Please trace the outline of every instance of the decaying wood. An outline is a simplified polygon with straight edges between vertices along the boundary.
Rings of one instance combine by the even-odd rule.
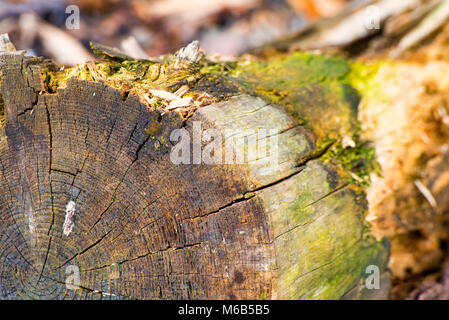
[[[261,48],[259,53],[269,56],[275,53],[293,51],[298,48],[302,50],[313,49],[315,53],[323,53],[353,57],[361,61],[364,80],[354,84],[362,95],[358,116],[361,123],[362,138],[371,142],[375,147],[382,174],[372,175],[371,184],[367,191],[369,207],[367,219],[371,223],[374,234],[379,238],[385,236],[390,240],[391,247],[389,265],[393,278],[392,298],[419,298],[414,293],[428,287],[427,281],[429,277],[436,287],[441,284],[434,280],[446,272],[442,266],[448,255],[447,244],[449,233],[447,223],[449,219],[448,184],[448,116],[449,86],[447,74],[449,70],[447,41],[449,30],[447,15],[449,2],[445,0],[425,1],[355,1],[353,6],[338,16],[318,22],[297,33]],[[366,28],[368,7],[372,5],[380,8],[383,3],[393,10],[382,10],[383,15],[379,21],[379,28]],[[432,295],[439,292],[440,299],[446,297],[439,288],[432,291]],[[368,65],[372,66],[371,71],[364,69]]]
[[[257,64],[242,63],[241,70],[233,76],[215,70],[228,68],[226,63],[215,64],[204,59],[195,44],[162,62],[145,62],[146,71],[133,67],[130,77],[137,88],[128,88],[125,80],[111,76],[101,77],[99,71],[106,64],[90,64],[67,71],[71,79],[55,76],[64,73],[42,59],[25,57],[22,51],[0,53],[1,88],[7,123],[0,127],[0,244],[1,298],[202,299],[321,299],[387,297],[390,279],[387,269],[388,244],[372,237],[365,217],[367,210],[365,188],[356,172],[329,154],[336,147],[349,149],[360,145],[357,136],[357,93],[340,79],[350,71],[346,62],[329,58],[293,56],[272,66],[287,78],[282,81],[299,90],[284,94],[272,87],[270,70],[252,71]],[[174,130],[183,129],[192,136],[198,123],[206,130],[212,128],[223,134],[224,141],[239,158],[255,145],[243,143],[261,129],[276,130],[277,152],[239,164],[175,164],[170,157],[176,143],[169,139]],[[152,95],[149,88],[174,93],[189,90],[196,106],[167,111],[157,94],[148,100],[140,94]],[[365,289],[366,267],[377,266],[382,274],[382,289],[373,291]],[[66,286],[66,271],[70,265],[80,269],[81,283],[76,291]],[[126,68],[126,61],[114,62],[110,69]],[[324,81],[320,71],[335,63]],[[303,78],[309,71],[317,71],[317,77]],[[90,76],[79,75],[80,70],[89,70]],[[51,76],[61,81],[53,88]],[[159,70],[157,76],[150,70]]]
[[[439,268],[447,256],[449,197],[448,154],[449,124],[449,65],[445,57],[447,26],[435,16],[445,16],[448,0],[430,1],[414,9],[415,1],[391,2],[379,1],[358,2],[340,16],[317,24],[297,35],[273,44],[279,49],[349,47],[369,36],[363,62],[303,52],[279,53],[265,60],[243,59],[225,62],[204,55],[196,42],[172,55],[142,61],[111,48],[93,44],[94,52],[105,59],[62,70],[45,59],[25,57],[23,52],[17,52],[5,36],[1,38],[0,69],[0,253],[0,298],[207,299],[288,299],[387,298],[393,277],[392,297],[444,297],[445,282],[431,277],[431,285],[420,283],[403,291],[409,279]],[[232,149],[237,160],[256,148],[256,142],[276,140],[276,149],[265,155],[234,164],[196,162],[176,164],[171,157],[177,143],[169,138],[178,129],[193,137],[200,124],[203,133],[212,128],[222,136],[222,156]],[[361,14],[368,4],[384,5],[381,29],[330,36],[354,23],[364,24]],[[381,290],[369,290],[365,285],[370,265],[381,269]],[[76,290],[66,286],[67,266],[80,268],[81,284]],[[414,51],[437,28],[442,34]],[[379,59],[369,61],[370,49],[380,46]],[[270,137],[254,135],[259,129],[274,130]],[[383,59],[399,55],[408,56],[407,60]],[[383,32],[381,40],[373,34]]]

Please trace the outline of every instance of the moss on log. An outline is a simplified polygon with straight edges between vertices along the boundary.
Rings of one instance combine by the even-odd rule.
[[[360,127],[357,119],[360,94],[353,85],[359,77],[354,65],[344,59],[301,53],[264,61],[212,62],[203,57],[197,60],[183,50],[159,62],[110,59],[62,70],[42,59],[25,57],[21,51],[0,53],[1,93],[7,121],[0,126],[0,275],[0,297],[4,299],[26,298],[139,299],[324,299],[386,297],[389,287],[387,242],[375,240],[365,219],[367,212],[366,190],[370,174],[376,170],[374,151],[360,139]],[[242,163],[174,163],[171,157],[177,145],[171,136],[175,129],[194,137],[197,125],[220,132],[223,138],[214,156],[233,150],[235,158],[244,157]],[[366,290],[367,266],[376,265],[382,271],[382,290]],[[269,141],[276,139],[276,147],[262,157],[249,159],[247,155],[256,145],[247,141]],[[66,287],[67,266],[75,266],[80,269],[81,283],[75,291]],[[187,85],[186,103],[174,107],[161,92],[173,94]],[[273,135],[253,138],[259,129],[275,130]],[[207,139],[202,141],[201,150],[207,147]]]

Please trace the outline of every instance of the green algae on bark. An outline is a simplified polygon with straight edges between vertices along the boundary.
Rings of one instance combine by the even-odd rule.
[[[264,201],[272,214],[273,230],[276,248],[280,248],[277,252],[279,275],[277,282],[278,291],[283,293],[281,298],[294,299],[338,299],[361,284],[365,285],[365,279],[371,274],[366,271],[369,266],[376,266],[383,275],[385,273],[389,250],[387,241],[376,241],[371,235],[370,229],[364,220],[367,208],[366,198],[363,187],[347,183],[345,178],[334,165],[326,164],[319,160],[314,160],[307,163],[303,171],[293,179],[278,187],[283,199],[281,205],[273,205],[268,197],[271,192],[267,192],[267,200]]]
[[[338,299],[354,291],[359,298],[369,293],[363,292],[364,282],[369,275],[366,269],[370,266],[378,267],[382,274],[387,274],[386,268],[389,252],[388,240],[378,241],[371,235],[370,227],[365,220],[367,209],[365,189],[370,184],[370,174],[380,172],[374,147],[360,138],[361,129],[358,117],[358,108],[361,101],[370,98],[368,88],[362,86],[364,81],[375,82],[376,69],[372,66],[363,67],[363,63],[352,62],[345,59],[305,53],[294,53],[284,57],[279,57],[266,61],[247,61],[238,63],[232,73],[244,88],[280,106],[301,125],[312,130],[316,134],[317,148],[310,158],[319,160],[324,168],[333,168],[320,174],[320,165],[306,168],[302,173],[304,180],[288,187],[296,197],[288,207],[282,210],[279,225],[295,225],[289,229],[275,231],[279,248],[301,248],[302,252],[294,252],[284,249],[277,252],[281,277],[277,281],[278,288],[290,299]],[[373,90],[377,100],[381,96]]]
[[[376,71],[380,64],[365,64],[361,62],[355,62],[339,57],[333,57],[302,52],[296,52],[286,56],[276,57],[267,61],[243,61],[235,65],[232,74],[239,79],[241,85],[247,90],[283,107],[285,111],[296,119],[299,124],[311,129],[317,136],[317,154],[325,152],[321,160],[338,164],[350,174],[349,181],[365,186],[369,184],[370,174],[379,172],[378,165],[375,160],[375,151],[366,141],[360,141],[360,126],[358,116],[358,106],[367,99],[379,99],[382,95],[374,87]]]
[[[268,61],[250,61],[240,63],[235,70],[235,75],[242,79],[243,85],[271,101],[284,107],[286,111],[315,132],[320,140],[334,139],[348,135],[352,136],[357,131],[357,121],[356,116],[359,99],[357,93],[353,88],[341,81],[350,71],[350,65],[345,59],[329,57],[307,53],[298,52],[285,57],[278,58]]]

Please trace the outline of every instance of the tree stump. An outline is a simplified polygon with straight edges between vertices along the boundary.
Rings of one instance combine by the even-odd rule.
[[[303,299],[384,298],[388,292],[389,280],[387,269],[388,243],[374,239],[364,218],[367,211],[366,178],[373,169],[368,149],[358,137],[357,107],[361,97],[350,83],[351,66],[343,59],[295,52],[272,61],[213,62],[182,51],[159,62],[131,61],[118,57],[65,70],[58,69],[48,61],[24,56],[24,52],[2,52],[0,56],[1,93],[6,121],[0,128],[0,298],[5,299]],[[173,94],[187,84],[189,102],[179,108],[171,108],[161,92]],[[368,290],[365,285],[371,265],[381,271],[381,290]],[[69,282],[79,272],[80,283]]]

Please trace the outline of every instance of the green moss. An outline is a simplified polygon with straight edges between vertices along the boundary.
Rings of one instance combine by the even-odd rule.
[[[339,299],[359,282],[363,282],[367,276],[365,267],[376,264],[382,272],[386,267],[389,249],[388,243],[376,241],[371,235],[370,227],[364,220],[367,204],[363,187],[351,184],[341,189],[346,183],[346,173],[356,163],[366,158],[374,157],[374,150],[361,144],[353,148],[341,149],[333,146],[319,159],[309,162],[301,174],[301,178],[287,192],[298,195],[282,213],[282,221],[276,220],[277,225],[292,231],[286,234],[284,229],[276,230],[276,234],[285,234],[278,246],[284,248],[292,246],[298,251],[282,252],[278,253],[283,276],[278,284],[290,299]],[[334,164],[346,166],[342,173]],[[342,154],[333,154],[338,151]]]
[[[383,93],[383,83],[379,76],[380,69],[386,66],[391,70],[393,70],[397,67],[397,63],[393,61],[381,60],[382,61],[368,62],[351,62],[351,72],[342,79],[343,82],[348,84],[355,88],[359,93],[364,101],[372,101],[378,104],[384,103],[389,104],[391,103],[388,96]],[[392,76],[395,75],[393,71]]]
[[[349,173],[349,183],[355,183],[364,186],[369,186],[370,182],[370,174],[372,173],[381,174],[380,166],[376,159],[376,155],[375,148],[366,144],[368,143],[358,141],[356,147],[343,147],[341,142],[334,144],[320,159],[325,163],[333,163],[341,166],[345,171]]]
[[[279,273],[278,288],[287,299],[338,299],[366,277],[366,267],[373,264],[385,271],[388,254],[388,243],[376,241],[364,219],[367,208],[365,190],[370,181],[370,174],[379,171],[375,150],[369,143],[360,139],[361,128],[358,119],[359,105],[370,99],[382,100],[381,87],[377,75],[380,66],[348,61],[344,59],[303,53],[295,53],[288,56],[279,57],[266,61],[253,61],[239,62],[232,71],[211,69],[210,72],[224,72],[238,80],[243,89],[281,107],[301,124],[316,134],[316,149],[304,160],[319,159],[315,161],[308,161],[306,167],[301,173],[302,180],[296,182],[286,193],[296,195],[282,213],[272,217],[278,247],[284,249],[277,252]]]
[[[209,62],[205,61],[203,65],[200,66],[200,70],[201,74],[206,75],[212,75],[229,76],[233,74],[238,64],[237,62],[221,62],[217,63]]]
[[[298,184],[303,191],[287,210],[284,214],[289,216],[290,232],[281,232],[282,236],[277,239],[277,246],[284,249],[277,251],[280,277],[278,283],[279,290],[289,299],[338,299],[351,289],[367,275],[365,271],[368,265],[376,265],[381,270],[385,270],[388,253],[388,245],[383,242],[378,242],[372,237],[364,219],[367,204],[363,191],[354,185],[333,193],[329,194],[330,186],[325,182],[329,179],[324,172],[315,166],[307,169],[309,173],[304,178],[304,184]],[[315,174],[317,169],[319,174],[315,176],[315,182],[309,178]],[[291,225],[296,226],[292,230]]]
[[[328,162],[332,161],[350,173],[349,180],[366,186],[369,182],[369,174],[377,169],[374,150],[359,140],[360,126],[358,122],[358,109],[361,99],[370,98],[369,94],[380,96],[375,89],[370,88],[375,85],[375,76],[380,65],[371,65],[355,62],[351,62],[343,58],[297,52],[285,57],[279,57],[266,61],[251,61],[241,62],[233,66],[232,74],[240,80],[241,84],[247,90],[261,96],[271,102],[281,106],[302,125],[312,130],[317,136],[317,145],[316,154],[320,154],[331,145],[333,146],[324,154],[324,159]],[[344,139],[356,142],[355,148],[343,147]],[[225,72],[229,74],[229,70],[218,69],[218,72]],[[213,69],[208,69],[209,72],[216,72],[217,66]]]
[[[318,276],[316,273],[313,278],[306,279],[317,285],[318,291],[308,293],[301,297],[307,299],[340,299],[344,294],[357,285],[364,285],[365,279],[371,274],[367,272],[367,267],[371,265],[377,266],[380,270],[384,270],[384,266],[387,264],[389,248],[388,241],[384,240],[379,242],[372,237],[367,236],[363,241],[358,242],[344,255],[338,257],[328,265],[323,268]]]
[[[217,101],[234,95],[239,92],[234,79],[226,75],[230,70],[226,63],[217,63],[205,62],[198,64],[177,61],[174,56],[168,55],[162,61],[157,63],[149,61],[114,59],[96,62],[88,62],[75,67],[57,71],[42,70],[42,78],[46,93],[56,93],[58,88],[64,88],[70,78],[74,77],[80,80],[95,82],[102,81],[107,85],[120,91],[124,99],[129,95],[135,95],[152,110],[164,108],[163,100],[157,97],[151,99],[150,90],[161,90],[173,93],[183,85],[188,85],[190,90],[187,96],[200,96],[205,93],[212,97]]]
[[[316,154],[320,154],[331,145],[333,146],[323,155],[323,160],[339,165],[349,173],[349,181],[365,186],[369,184],[370,173],[379,171],[374,148],[370,147],[365,141],[360,141],[360,125],[358,121],[358,109],[360,105],[365,106],[366,101],[382,104],[388,103],[388,97],[382,93],[382,84],[377,75],[381,67],[387,64],[393,66],[393,62],[381,61],[374,63],[349,61],[343,58],[300,52],[278,57],[265,61],[244,61],[225,67],[216,65],[206,70],[211,73],[231,74],[240,81],[240,85],[248,92],[256,94],[271,102],[283,107],[285,111],[296,119],[298,123],[312,130],[317,135],[317,145]],[[344,146],[343,140],[354,141],[355,147]]]
[[[350,67],[347,61],[343,58],[318,55],[302,52],[297,52],[284,57],[276,57],[275,59],[267,61],[250,61],[240,62],[234,70],[234,74],[238,76],[253,75],[259,75],[259,79],[253,79],[258,82],[261,80],[268,85],[276,87],[286,84],[290,87],[290,84],[297,86],[336,80],[341,79],[347,75],[350,71]]]
[[[310,128],[318,137],[319,143],[332,139],[337,139],[346,135],[352,136],[357,131],[357,107],[359,100],[357,92],[350,85],[341,82],[351,72],[350,65],[345,59],[298,52],[285,57],[280,57],[267,61],[248,61],[239,63],[232,73],[241,80],[242,86],[272,102],[281,106],[300,123]]]

